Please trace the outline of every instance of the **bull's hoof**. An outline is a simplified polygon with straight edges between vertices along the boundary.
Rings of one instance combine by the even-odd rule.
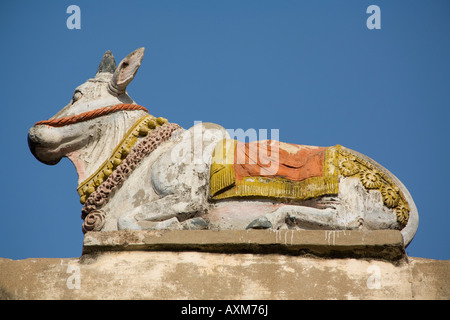
[[[265,217],[259,217],[251,222],[246,228],[247,229],[265,229],[272,228],[272,223]]]
[[[206,221],[203,218],[197,217],[182,222],[183,228],[183,229],[188,230],[203,230],[208,229],[208,225]]]

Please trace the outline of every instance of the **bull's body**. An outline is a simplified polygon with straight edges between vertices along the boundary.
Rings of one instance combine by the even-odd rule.
[[[333,230],[358,229],[401,229],[406,246],[412,240],[418,225],[417,210],[408,191],[396,177],[376,162],[354,151],[338,146],[317,151],[311,164],[303,164],[290,176],[295,163],[289,163],[281,176],[266,173],[259,176],[240,177],[236,157],[221,153],[223,145],[229,145],[231,140],[224,128],[216,124],[202,123],[187,130],[173,126],[162,119],[143,118],[149,114],[142,108],[130,108],[55,127],[51,121],[71,119],[81,114],[92,114],[92,110],[107,109],[119,105],[136,106],[124,90],[133,78],[143,58],[143,49],[138,49],[122,61],[116,69],[112,55],[108,52],[102,60],[95,78],[78,87],[71,102],[48,122],[37,123],[29,132],[29,144],[34,155],[44,163],[55,164],[65,155],[75,164],[79,178],[79,191],[83,205],[84,230],[108,231],[114,230],[167,229],[239,229],[252,228],[329,229]],[[146,154],[137,160],[132,160],[143,142],[152,140]],[[300,146],[284,146],[293,155],[301,155],[304,150],[315,148]],[[158,132],[170,129],[163,140],[159,138]],[[239,152],[239,147],[226,152]],[[219,161],[228,158],[228,163]]]

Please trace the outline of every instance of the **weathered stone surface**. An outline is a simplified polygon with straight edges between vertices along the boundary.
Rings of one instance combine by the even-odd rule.
[[[5,299],[208,299],[226,300],[247,299],[450,299],[450,261],[443,261],[407,257],[404,252],[401,232],[392,230],[376,231],[305,231],[235,230],[221,231],[199,230],[88,232],[85,237],[83,254],[80,258],[11,260],[0,258],[0,298]]]
[[[205,230],[114,231],[106,232],[93,232],[87,233],[84,240],[83,253],[85,254],[108,251],[158,250],[177,251],[202,251],[226,253],[277,253],[295,255],[312,254],[320,257],[324,256],[331,257],[356,257],[375,258],[389,260],[398,260],[405,257],[404,252],[403,240],[400,232],[395,230],[382,230],[366,231],[354,230],[346,231],[312,230],[253,230],[223,230],[219,231]]]
[[[215,299],[219,300],[244,299],[450,299],[450,261],[440,261],[410,257],[397,263],[372,259],[322,259],[313,257],[276,254],[239,254],[199,252],[147,251],[122,251],[96,254],[70,259],[32,259],[20,260],[0,259],[0,298],[5,299]]]
[[[412,297],[418,299],[450,299],[450,261],[446,260],[434,260],[419,258],[410,259],[412,283]]]

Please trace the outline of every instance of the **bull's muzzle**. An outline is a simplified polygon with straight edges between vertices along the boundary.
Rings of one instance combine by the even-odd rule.
[[[31,152],[36,159],[41,162],[48,165],[54,165],[58,163],[61,159],[60,157],[54,157],[49,154],[51,153],[46,152],[46,148],[42,140],[39,135],[38,129],[36,127],[32,127],[29,131],[27,137],[28,146]]]

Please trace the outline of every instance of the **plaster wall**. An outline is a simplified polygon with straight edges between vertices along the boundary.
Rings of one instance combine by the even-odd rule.
[[[450,299],[450,261],[433,260],[403,256],[394,260],[365,257],[320,257],[311,253],[300,254],[269,252],[252,252],[248,249],[232,252],[228,249],[221,252],[209,249],[205,250],[183,248],[175,249],[172,243],[171,250],[163,247],[141,250],[133,245],[127,250],[90,250],[79,258],[47,258],[16,260],[0,258],[0,298],[5,299],[165,299],[215,299],[219,300],[256,299]],[[327,246],[329,240],[324,237],[322,246]],[[92,239],[84,246],[88,247],[94,243]],[[113,242],[109,236],[110,243],[119,243],[117,239]],[[147,243],[156,241],[150,238]],[[262,233],[255,233],[258,238]]]

